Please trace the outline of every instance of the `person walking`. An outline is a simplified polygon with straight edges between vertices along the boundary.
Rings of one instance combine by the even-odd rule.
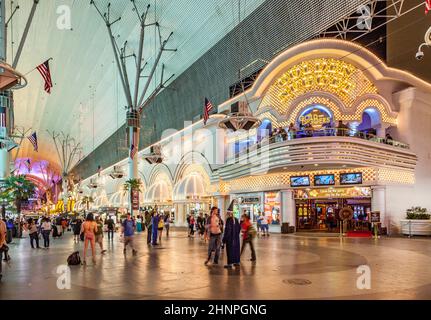
[[[227,264],[223,267],[230,269],[234,266],[240,266],[240,237],[241,227],[238,219],[233,216],[233,212],[228,209],[226,223],[223,238],[223,243],[225,244],[227,253]]]
[[[79,243],[80,239],[80,235],[82,224],[82,220],[79,218],[77,218],[74,223],[73,225],[74,241],[75,242]]]
[[[109,217],[106,221],[108,237],[108,240],[113,240],[114,236],[115,224],[114,219],[113,221],[112,216],[109,216]]]
[[[220,220],[218,216],[218,207],[211,207],[211,215],[207,221],[207,228],[206,232],[207,232],[209,238],[208,253],[208,257],[205,263],[207,266],[210,261],[212,256],[212,252],[215,252],[214,257],[213,264],[216,265],[218,264],[219,254],[220,254],[221,236],[222,232],[220,226]]]
[[[240,255],[242,255],[244,251],[246,245],[248,244],[250,245],[251,253],[251,257],[250,261],[255,262],[256,260],[256,253],[254,248],[253,241],[254,238],[256,233],[248,215],[244,214],[242,218],[243,218],[243,221],[241,225],[242,230],[243,234],[243,243],[242,243]]]
[[[6,256],[7,254],[8,248],[6,239],[7,237],[7,227],[5,222],[1,219],[0,220],[0,282],[2,279],[2,262],[3,254],[4,252]]]
[[[199,233],[201,240],[204,239],[205,229],[205,219],[202,212],[201,212],[198,217],[197,220],[197,229]]]
[[[92,213],[89,213],[86,218],[86,220],[82,225],[81,231],[84,235],[84,243],[83,264],[86,264],[86,260],[88,245],[89,244],[91,245],[92,257],[93,263],[96,264],[96,259],[95,238],[95,233],[97,232],[97,228],[98,228],[97,224],[94,220],[94,217]]]
[[[106,253],[106,250],[104,250],[103,245],[103,240],[104,236],[103,231],[103,223],[100,217],[98,216],[96,219],[97,229],[95,233],[95,242],[100,245],[101,253],[102,255]]]
[[[62,230],[62,234],[65,234],[68,228],[68,222],[66,218],[63,218],[61,222]]]
[[[158,213],[154,213],[152,219],[152,245],[158,245],[157,241],[158,237],[158,228],[160,217]]]
[[[148,211],[146,211],[145,214],[145,223],[147,230],[147,244],[150,245],[152,241],[152,216],[153,214]]]
[[[36,246],[38,249],[40,248],[39,243],[39,235],[37,226],[35,222],[31,217],[28,221],[27,227],[29,234],[31,247],[34,249],[34,242],[36,242]]]
[[[165,226],[164,216],[161,214],[159,214],[158,231],[158,240],[160,245],[161,243],[161,242],[163,230]]]
[[[44,241],[44,248],[49,248],[50,242],[50,234],[52,230],[52,225],[49,219],[50,218],[45,217],[44,221],[43,219],[41,230],[42,228],[42,234]]]
[[[135,256],[137,254],[137,250],[135,249],[134,242],[134,234],[136,229],[136,225],[134,221],[132,218],[130,213],[127,213],[127,218],[123,221],[122,226],[122,233],[124,237],[124,246],[123,253],[126,254],[127,250],[127,244],[128,246],[129,244],[132,249],[132,254]]]
[[[169,213],[168,212],[165,218],[165,225],[166,233],[166,237],[169,238],[169,235],[170,225],[172,222],[171,217]]]
[[[193,212],[190,216],[189,225],[189,237],[194,237],[195,221],[195,220]]]
[[[55,221],[55,226],[57,230],[57,237],[61,237],[62,235],[63,226],[62,225],[62,220],[63,220],[61,216],[59,216]]]

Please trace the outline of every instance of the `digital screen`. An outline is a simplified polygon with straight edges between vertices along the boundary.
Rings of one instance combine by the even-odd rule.
[[[314,178],[314,185],[318,186],[327,185],[335,185],[335,178],[334,174],[329,174],[327,175],[315,175]]]
[[[344,185],[357,184],[362,184],[362,173],[342,173],[344,174],[340,174],[340,184]]]
[[[310,181],[309,176],[299,176],[295,177],[292,177],[290,178],[291,182],[291,186],[293,187],[306,186],[310,186]]]

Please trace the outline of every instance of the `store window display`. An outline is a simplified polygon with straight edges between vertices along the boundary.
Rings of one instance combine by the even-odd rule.
[[[266,194],[265,192],[264,214],[267,220],[269,225],[281,225],[281,196],[280,192],[267,192]]]

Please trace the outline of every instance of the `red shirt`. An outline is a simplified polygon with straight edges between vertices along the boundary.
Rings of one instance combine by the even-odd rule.
[[[247,236],[247,231],[248,229],[252,224],[250,220],[244,220],[244,221],[241,225],[242,230],[243,234],[243,240],[247,239],[248,235]]]

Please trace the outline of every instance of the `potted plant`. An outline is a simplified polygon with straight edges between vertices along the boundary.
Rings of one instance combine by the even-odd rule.
[[[426,208],[417,207],[413,207],[406,210],[406,219],[401,220],[401,225],[402,233],[408,235],[420,235],[431,236],[431,215],[428,213]]]

